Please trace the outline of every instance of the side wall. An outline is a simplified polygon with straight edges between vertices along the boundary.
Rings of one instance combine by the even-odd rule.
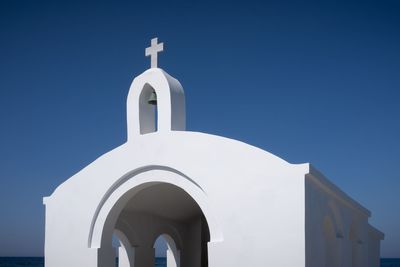
[[[45,267],[93,266],[97,266],[97,262],[98,248],[88,248],[84,234],[86,233],[82,229],[82,225],[89,224],[90,221],[85,222],[85,215],[74,213],[74,209],[71,207],[79,207],[79,201],[74,202],[74,199],[69,199],[69,202],[65,201],[60,203],[54,203],[45,199],[45,208],[46,212],[45,225]],[[72,218],[78,217],[81,215],[80,222]]]
[[[368,233],[368,257],[369,267],[373,267],[380,266],[380,242],[383,238],[383,234],[371,226],[369,226]]]
[[[220,220],[224,235],[224,239],[221,243],[209,243],[209,258],[212,267],[225,266],[277,266],[298,267],[305,266],[305,234],[304,179],[304,174],[294,168],[275,170],[271,168],[269,172],[264,173],[243,175],[241,179],[230,179],[225,185],[221,184],[218,190],[228,190],[223,197],[214,202],[218,211],[220,211]],[[226,179],[226,176],[217,179]]]
[[[367,211],[353,202],[350,202],[343,197],[343,192],[338,192],[336,187],[330,187],[319,182],[319,178],[308,174],[305,181],[306,193],[306,257],[307,267],[335,266],[354,267],[379,267],[379,241],[376,235],[372,237],[369,230],[370,226],[368,220],[369,215]]]

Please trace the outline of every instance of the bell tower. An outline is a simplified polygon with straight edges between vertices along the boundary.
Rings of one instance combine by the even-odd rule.
[[[185,131],[185,98],[183,89],[179,81],[168,74],[157,66],[157,53],[163,51],[163,43],[159,44],[157,42],[158,38],[154,38],[151,42],[152,46],[146,49],[146,56],[151,56],[151,68],[135,78],[132,83],[129,92],[127,102],[127,109],[128,141],[145,134],[156,132],[165,133],[172,131]]]

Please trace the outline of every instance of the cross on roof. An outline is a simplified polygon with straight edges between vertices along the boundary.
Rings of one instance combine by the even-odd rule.
[[[157,66],[158,52],[162,52],[164,48],[163,43],[158,43],[158,38],[153,38],[151,41],[151,46],[145,49],[145,56],[150,56],[151,58],[151,68],[157,68]]]

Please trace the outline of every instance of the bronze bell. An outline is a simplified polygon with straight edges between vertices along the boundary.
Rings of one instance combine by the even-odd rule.
[[[155,92],[156,91],[153,91],[150,96],[148,100],[148,104],[153,105],[157,105],[157,96]]]

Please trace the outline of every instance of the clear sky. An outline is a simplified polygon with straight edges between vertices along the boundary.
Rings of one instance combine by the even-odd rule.
[[[50,195],[59,184],[104,153],[126,141],[125,101],[132,79],[149,67],[149,59],[144,57],[144,50],[155,35],[165,42],[165,52],[159,57],[159,65],[181,81],[186,93],[188,130],[207,132],[240,140],[265,149],[292,163],[310,162],[342,189],[372,211],[371,223],[386,233],[386,239],[382,244],[382,257],[400,257],[400,102],[400,2],[395,0],[365,1],[229,1],[223,2],[121,1],[36,1],[2,0],[0,7],[0,256],[30,256],[43,254],[44,226],[44,208],[41,197]]]

